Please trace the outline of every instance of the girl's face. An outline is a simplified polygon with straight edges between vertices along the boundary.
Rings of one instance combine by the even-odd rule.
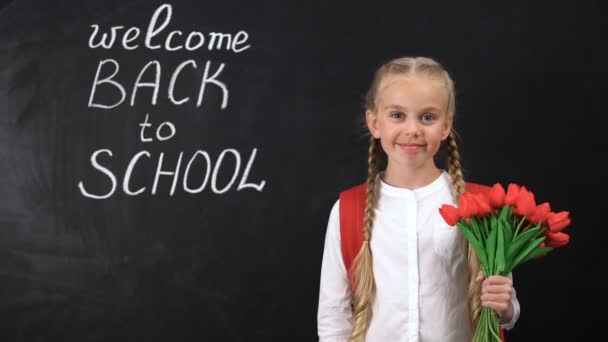
[[[380,139],[382,148],[388,155],[388,168],[416,170],[426,171],[436,169],[433,157],[439,149],[442,140],[448,137],[452,126],[452,118],[448,116],[447,110],[448,104],[448,95],[446,87],[438,80],[429,77],[419,76],[388,75],[381,82],[375,99],[376,109],[366,111],[366,118],[368,126],[373,136]]]

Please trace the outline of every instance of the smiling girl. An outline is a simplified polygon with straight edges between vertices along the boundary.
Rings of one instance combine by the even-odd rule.
[[[447,225],[437,210],[444,203],[457,203],[463,190],[482,186],[464,181],[455,134],[452,129],[455,110],[454,82],[444,68],[437,61],[422,57],[406,57],[389,61],[378,69],[367,94],[365,116],[370,135],[368,177],[365,183],[343,191],[331,211],[326,234],[321,274],[318,316],[319,341],[428,341],[455,342],[470,341],[482,306],[490,307],[498,313],[503,328],[510,329],[518,319],[520,309],[510,277],[492,276],[485,279],[481,277],[478,259],[458,230]],[[438,169],[434,159],[442,144],[446,147],[447,170]],[[385,170],[378,170],[377,160],[380,149],[386,154],[388,162]]]

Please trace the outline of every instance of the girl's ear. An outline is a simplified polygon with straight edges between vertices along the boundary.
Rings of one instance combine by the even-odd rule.
[[[380,133],[378,127],[378,122],[376,114],[371,110],[367,110],[366,113],[366,122],[369,130],[373,137],[377,139],[380,138]]]
[[[453,117],[452,119],[451,117],[446,120],[445,129],[442,134],[442,141],[444,141],[449,135],[452,130],[453,126]]]

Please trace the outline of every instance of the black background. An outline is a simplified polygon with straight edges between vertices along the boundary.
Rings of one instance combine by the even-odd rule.
[[[89,49],[88,40],[95,23],[105,32],[112,26],[139,27],[143,32],[160,1],[17,1],[6,5],[0,15],[0,335],[1,341],[174,341],[315,341],[320,264],[327,217],[340,190],[365,180],[367,140],[362,124],[362,100],[375,68],[388,59],[408,55],[427,55],[443,63],[455,80],[457,91],[457,120],[466,179],[486,184],[515,182],[531,188],[538,201],[550,201],[553,209],[571,211],[570,244],[544,258],[522,265],[513,273],[523,313],[514,330],[507,332],[508,341],[569,340],[601,331],[604,309],[606,224],[603,219],[605,178],[602,166],[606,101],[601,89],[606,79],[605,18],[599,1],[562,4],[551,1],[474,5],[457,2],[411,1],[343,4],[229,1],[172,1],[173,20],[160,37],[173,30],[234,33],[245,29],[252,47],[240,53],[206,50],[170,52],[159,50]],[[170,178],[162,176],[156,195],[150,193],[159,154],[163,151],[167,170],[176,163],[179,152],[184,152],[182,168],[196,150],[208,151],[214,165],[220,152],[231,147],[241,153],[241,173],[253,148],[258,150],[248,180],[267,183],[262,192],[234,187],[220,196],[207,189],[197,195],[183,192],[180,177],[175,195],[169,196]],[[176,65],[193,58],[200,70],[182,73],[175,95],[196,97],[205,61],[215,70],[224,63],[220,78],[229,88],[228,107],[222,110],[220,88],[208,86],[202,106],[170,104],[166,87]],[[88,108],[88,100],[98,63],[110,57],[121,65],[116,79],[128,90],[125,102],[113,109]],[[134,107],[128,105],[134,81],[144,65],[155,59],[163,66],[157,105],[151,105],[151,89],[139,88]],[[109,179],[90,166],[91,153],[105,147],[114,153],[99,160],[119,177],[116,192],[104,201],[85,198],[78,189],[78,182],[101,194],[109,189]],[[170,141],[140,142],[139,126],[148,112],[155,129],[163,121],[173,122],[177,133]],[[148,187],[140,196],[126,196],[121,190],[121,177],[132,156],[144,149],[152,154],[134,170],[132,188]],[[227,157],[219,174],[219,184],[227,184],[235,161]],[[100,91],[98,101],[111,101],[117,93]],[[191,187],[202,179],[193,177]]]

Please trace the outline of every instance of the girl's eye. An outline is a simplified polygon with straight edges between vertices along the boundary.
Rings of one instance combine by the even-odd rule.
[[[424,114],[424,116],[423,114],[421,118],[423,122],[424,121],[428,121],[426,122],[434,120],[434,118],[435,118],[433,114]]]
[[[401,112],[392,112],[390,115],[391,118],[399,119],[403,117],[405,115]]]

